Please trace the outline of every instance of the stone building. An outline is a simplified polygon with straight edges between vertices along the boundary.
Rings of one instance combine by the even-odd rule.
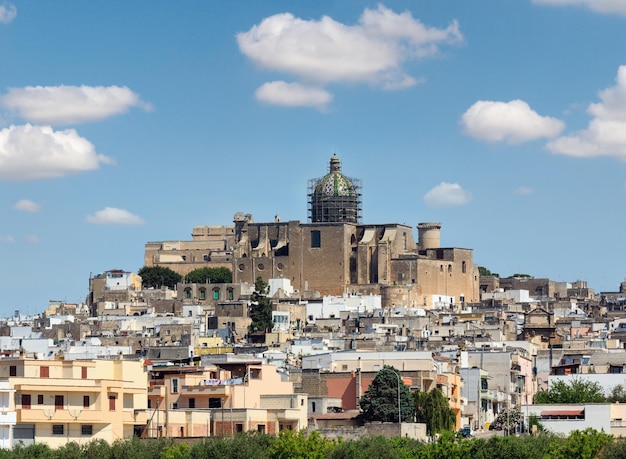
[[[404,305],[412,307],[452,308],[467,302],[478,302],[480,297],[477,267],[473,264],[473,250],[461,248],[445,248],[440,246],[440,223],[420,223],[417,227],[419,240],[416,244],[411,226],[396,223],[384,224],[360,224],[360,183],[341,174],[339,159],[333,154],[327,176],[315,180],[309,187],[309,222],[281,221],[277,216],[274,222],[255,223],[250,214],[235,213],[233,226],[206,226],[193,228],[192,241],[167,241],[147,243],[145,249],[145,265],[167,267],[182,274],[203,266],[225,266],[233,270],[233,283],[254,283],[256,278],[287,278],[303,298],[318,295],[341,295],[345,292],[381,294],[383,306]]]

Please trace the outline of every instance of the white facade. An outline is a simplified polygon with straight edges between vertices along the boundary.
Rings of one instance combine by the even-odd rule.
[[[289,279],[285,278],[273,278],[269,280],[269,297],[273,297],[280,290],[288,296],[292,296],[294,293],[294,289]]]
[[[302,369],[321,369],[331,371],[355,371],[358,369],[362,371],[380,371],[385,365],[389,365],[401,371],[434,371],[435,369],[432,352],[428,351],[381,352],[371,351],[340,351],[331,353],[306,356],[302,356]]]
[[[505,300],[516,303],[533,303],[538,302],[529,296],[529,291],[524,289],[512,290],[497,289],[492,292],[486,292],[481,294],[481,300],[483,301],[491,299],[498,300]]]
[[[365,315],[372,313],[376,310],[381,309],[382,302],[380,295],[365,295],[367,296],[345,294],[341,297],[333,296],[327,296],[323,297],[322,302],[309,302],[307,305],[307,323],[314,324],[316,319],[321,319],[340,318],[342,313],[348,313],[355,316],[358,314]]]
[[[0,383],[0,448],[12,448],[13,444],[13,429],[16,424],[16,414],[15,410],[11,410],[11,399],[15,391],[16,390],[11,389],[8,381],[3,379]]]
[[[110,290],[134,290],[133,276],[135,276],[133,273],[120,271],[107,271],[106,276],[105,289]]]
[[[613,404],[607,403],[600,404],[544,404],[522,405],[521,412],[527,419],[531,416],[537,416],[542,425],[550,431],[557,434],[569,435],[572,431],[577,430],[581,431],[590,428],[620,437],[626,435],[626,405],[617,403]]]

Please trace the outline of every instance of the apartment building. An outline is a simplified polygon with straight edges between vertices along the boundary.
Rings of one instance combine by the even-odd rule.
[[[307,402],[305,394],[294,394],[292,383],[282,379],[275,366],[258,361],[223,361],[216,365],[196,366],[156,365],[151,367],[149,385],[149,418],[146,437],[175,437],[230,436],[240,432],[255,431],[274,434],[282,430],[301,430],[307,427]]]
[[[147,375],[142,362],[123,360],[60,360],[4,359],[0,361],[0,381],[6,381],[13,396],[8,409],[15,412],[16,420],[12,437],[14,443],[20,441],[26,444],[37,442],[45,443],[54,448],[70,442],[83,443],[98,439],[109,442],[139,434],[146,425],[147,391]]]

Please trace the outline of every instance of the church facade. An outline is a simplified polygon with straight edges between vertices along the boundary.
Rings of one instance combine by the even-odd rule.
[[[249,214],[236,213],[230,226],[201,226],[193,228],[192,241],[174,241],[148,242],[145,247],[145,265],[167,267],[183,275],[197,268],[207,266],[223,266],[233,270],[233,282],[253,283],[258,276],[266,280],[279,277],[287,278],[304,299],[321,295],[340,295],[344,293],[381,294],[384,307],[400,306],[448,309],[479,301],[479,277],[471,249],[440,247],[440,223],[421,223],[417,225],[418,241],[414,240],[412,227],[401,224],[361,224],[360,182],[342,175],[339,157],[332,155],[328,175],[311,180],[309,186],[309,222],[292,221],[256,223]]]

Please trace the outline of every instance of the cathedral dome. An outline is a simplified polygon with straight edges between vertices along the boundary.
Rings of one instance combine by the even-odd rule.
[[[361,202],[360,197],[360,180],[345,176],[341,171],[341,164],[338,156],[334,153],[330,160],[329,172],[321,178],[309,180],[309,218],[311,222],[351,222],[356,223],[360,221]]]
[[[330,173],[329,173],[319,180],[315,187],[315,193],[319,195],[330,196],[353,196],[356,192],[356,188],[351,179],[350,179],[341,173],[341,165],[339,159],[335,153],[330,161]]]

